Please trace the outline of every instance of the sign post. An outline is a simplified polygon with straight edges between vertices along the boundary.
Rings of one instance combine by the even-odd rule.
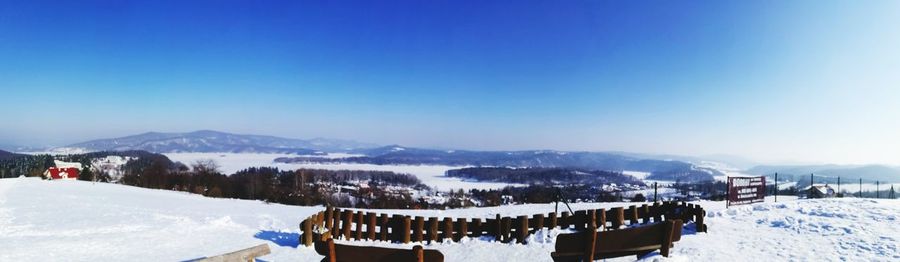
[[[763,175],[759,177],[728,177],[728,197],[726,202],[726,206],[747,204],[763,202],[766,193],[766,179]]]

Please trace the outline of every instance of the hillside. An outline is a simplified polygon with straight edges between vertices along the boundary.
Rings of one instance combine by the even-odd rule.
[[[893,183],[900,183],[900,168],[878,165],[851,166],[849,165],[809,165],[787,166],[757,166],[744,172],[751,174],[773,176],[775,172],[779,174],[779,179],[788,179],[805,183],[804,185],[808,185],[808,178],[810,174],[814,174],[817,181],[828,182],[835,183],[838,176],[846,181],[850,181],[861,178],[865,180],[877,181]]]
[[[159,153],[186,152],[222,152],[245,153],[281,153],[304,154],[315,154],[320,151],[329,152],[342,152],[367,147],[374,147],[374,145],[345,140],[317,138],[308,140],[285,138],[270,136],[234,134],[216,131],[203,130],[187,133],[166,133],[150,132],[137,135],[108,139],[95,140],[69,145],[65,148],[77,148],[89,151],[107,151],[142,150]]]
[[[320,261],[312,248],[297,247],[300,219],[319,211],[321,207],[289,206],[252,201],[208,198],[181,192],[145,189],[119,185],[78,181],[47,181],[31,178],[0,179],[0,243],[0,261],[178,261],[223,253],[263,243],[269,244],[273,254],[260,258],[266,261]],[[689,232],[672,248],[672,257],[664,258],[655,253],[643,261],[757,261],[760,257],[776,261],[799,260],[834,261],[895,261],[900,259],[899,244],[900,224],[894,223],[900,213],[900,200],[849,199],[797,200],[781,196],[779,204],[770,202],[726,209],[723,202],[697,202],[709,211],[706,220],[711,232],[697,234]],[[557,230],[540,232],[525,245],[506,244],[470,239],[459,244],[425,244],[426,249],[439,249],[449,261],[549,261]],[[553,203],[450,210],[384,210],[384,212],[426,216],[487,217],[530,214],[553,210]],[[572,203],[575,209],[621,207],[627,203]],[[412,245],[375,243],[379,245],[408,248]],[[632,256],[606,261],[633,261]]]
[[[636,158],[611,153],[593,152],[570,152],[546,150],[507,151],[436,150],[405,147],[395,145],[377,148],[354,151],[365,156],[351,157],[336,159],[328,159],[309,157],[278,158],[275,162],[286,163],[306,162],[317,163],[349,163],[387,165],[393,164],[410,165],[483,166],[516,167],[543,167],[552,168],[556,167],[620,172],[625,171],[634,171],[651,173],[650,179],[662,180],[701,181],[712,180],[714,176],[720,176],[725,175],[715,169],[700,167],[687,162]]]
[[[7,151],[0,150],[0,161],[5,160],[6,160],[22,156],[24,155],[12,153]]]

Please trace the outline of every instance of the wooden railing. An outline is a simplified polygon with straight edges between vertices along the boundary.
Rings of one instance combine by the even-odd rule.
[[[496,241],[524,243],[529,234],[544,228],[572,228],[579,231],[583,230],[592,222],[604,230],[614,230],[629,226],[676,219],[693,222],[698,232],[706,232],[707,227],[704,223],[705,210],[698,205],[681,202],[656,202],[651,205],[647,205],[575,211],[573,215],[568,212],[539,214],[528,216],[506,217],[497,216],[489,219],[471,218],[445,218],[415,216],[379,214],[372,212],[345,210],[329,207],[303,220],[300,224],[301,232],[300,243],[309,247],[316,241],[329,238],[351,240],[375,240],[397,242],[397,243],[458,241],[464,237],[473,237],[492,236]]]

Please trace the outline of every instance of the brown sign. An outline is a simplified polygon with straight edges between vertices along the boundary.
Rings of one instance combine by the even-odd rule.
[[[747,204],[760,202],[764,201],[766,190],[766,179],[763,175],[759,177],[728,177],[728,197],[726,206]]]

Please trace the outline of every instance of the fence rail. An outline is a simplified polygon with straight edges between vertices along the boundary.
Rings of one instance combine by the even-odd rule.
[[[572,215],[568,212],[502,217],[498,215],[494,218],[483,219],[479,218],[471,218],[431,217],[381,214],[360,210],[355,211],[329,207],[303,220],[300,224],[302,232],[300,239],[301,244],[310,246],[324,238],[351,240],[376,240],[400,243],[458,241],[465,237],[493,236],[495,240],[507,243],[514,242],[523,244],[529,235],[544,228],[571,228],[581,231],[593,225],[604,230],[615,230],[627,226],[677,219],[685,221],[693,221],[698,232],[707,232],[707,227],[704,223],[705,210],[698,205],[681,202],[656,202],[651,205],[647,205],[575,211]]]

